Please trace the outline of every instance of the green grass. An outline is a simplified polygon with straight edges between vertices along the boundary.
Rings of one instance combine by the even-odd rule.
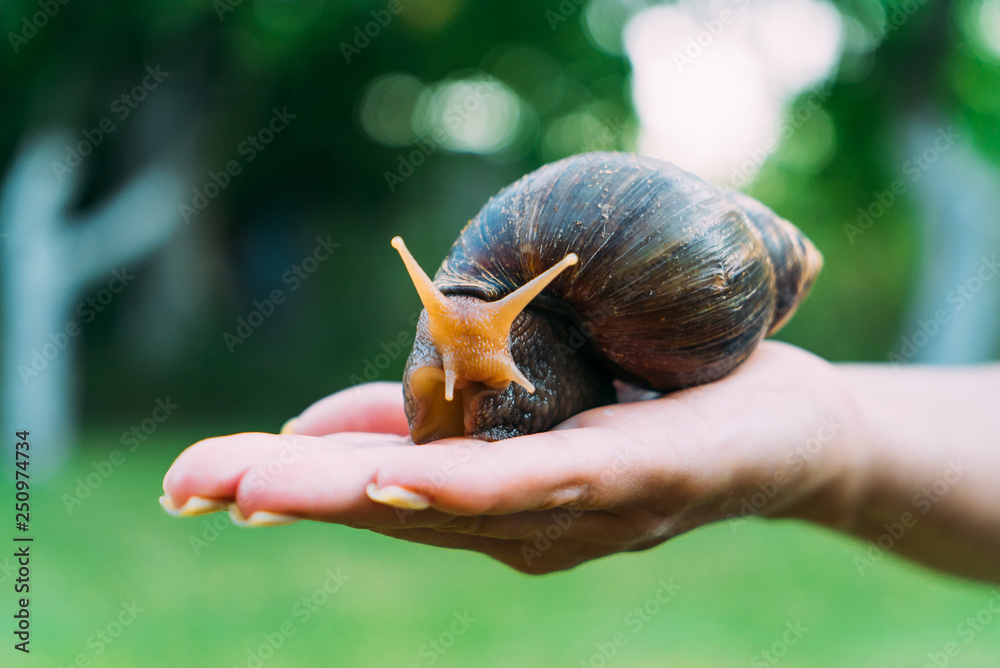
[[[694,532],[648,552],[614,556],[565,573],[538,578],[523,576],[480,555],[414,545],[343,527],[306,523],[270,529],[238,529],[221,516],[175,520],[157,506],[163,472],[188,440],[157,434],[159,443],[177,443],[176,449],[142,449],[132,454],[71,514],[62,502],[105,450],[83,450],[60,475],[33,489],[32,653],[27,659],[5,647],[0,652],[0,666],[70,666],[79,655],[93,666],[247,666],[249,652],[287,624],[293,631],[261,666],[602,666],[838,665],[891,667],[922,666],[954,639],[962,652],[948,666],[1000,666],[1000,615],[969,641],[956,627],[983,609],[995,589],[934,574],[889,556],[860,575],[853,561],[862,545],[850,539],[791,522],[745,522],[735,529],[725,523]],[[329,568],[350,578],[307,618],[295,604],[322,586]],[[662,579],[680,586],[675,595],[640,626],[625,616],[654,597]],[[424,646],[447,631],[455,615],[467,612],[476,620],[440,655]],[[755,656],[781,639],[788,622],[808,629],[775,664]],[[91,637],[115,622],[125,603],[143,608],[110,646]],[[603,664],[596,643],[609,643],[618,632],[625,643]],[[12,576],[3,581],[5,618],[10,621]],[[196,555],[191,537],[205,541]]]

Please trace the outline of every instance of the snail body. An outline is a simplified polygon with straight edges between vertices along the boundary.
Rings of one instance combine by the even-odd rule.
[[[404,378],[405,406],[415,444],[455,435],[493,440],[546,430],[576,413],[615,401],[614,377],[661,393],[717,380],[742,363],[764,337],[783,326],[810,288],[823,262],[819,253],[799,230],[747,195],[716,187],[666,162],[622,153],[590,153],[568,158],[533,171],[492,198],[462,232],[431,283],[397,238],[393,243],[402,254],[424,304]]]

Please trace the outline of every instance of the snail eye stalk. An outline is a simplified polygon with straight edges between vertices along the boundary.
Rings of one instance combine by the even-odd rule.
[[[544,272],[502,299],[492,302],[470,299],[452,300],[440,292],[409,252],[401,238],[397,236],[391,242],[400,254],[427,313],[430,335],[442,358],[446,400],[452,401],[455,389],[475,383],[484,383],[496,389],[505,389],[511,381],[517,383],[530,392],[534,392],[534,386],[517,367],[510,353],[509,340],[511,326],[521,311],[563,271],[578,262],[577,256],[571,253]]]
[[[494,311],[494,316],[498,322],[505,325],[508,331],[516,318],[524,308],[550,284],[562,271],[578,263],[578,256],[574,253],[570,253],[559,262],[510,294],[495,302],[487,303]]]
[[[433,283],[429,277],[423,270],[410,253],[401,237],[397,236],[392,239],[391,244],[399,253],[422,302],[423,306],[431,317],[440,319],[447,318],[450,307],[447,299]]]

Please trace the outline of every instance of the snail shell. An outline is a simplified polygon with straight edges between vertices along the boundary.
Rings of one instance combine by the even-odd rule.
[[[576,412],[614,400],[611,376],[663,392],[717,380],[744,361],[764,337],[782,327],[810,288],[823,262],[819,253],[798,229],[749,196],[712,185],[670,164],[651,158],[604,152],[573,156],[531,172],[493,197],[464,229],[435,276],[434,285],[460,320],[466,307],[479,308],[512,295],[528,283],[575,254],[577,267],[560,266],[525,310],[508,324],[510,353],[519,368],[499,375],[466,366],[450,374],[463,399],[453,405],[441,401],[446,361],[456,359],[454,328],[434,329],[425,309],[403,382],[413,441],[419,443],[446,436],[464,435],[491,440],[548,429]],[[436,367],[441,378],[413,385],[415,371]]]

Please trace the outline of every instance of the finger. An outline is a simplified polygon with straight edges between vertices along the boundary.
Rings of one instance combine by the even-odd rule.
[[[613,508],[643,502],[650,497],[653,485],[665,478],[660,474],[670,448],[663,445],[656,457],[650,455],[649,448],[629,444],[620,431],[608,428],[589,428],[548,432],[490,443],[464,439],[446,439],[435,443],[403,450],[380,466],[375,481],[379,489],[396,486],[423,496],[433,508],[457,515],[506,514],[575,504],[583,509]]]
[[[235,495],[237,504],[246,518],[261,511],[353,526],[393,530],[405,528],[435,528],[445,532],[508,540],[552,540],[564,538],[580,539],[605,544],[629,543],[645,535],[645,529],[638,529],[635,521],[606,513],[564,508],[504,515],[457,516],[435,509],[416,511],[374,503],[365,490],[380,468],[415,446],[399,446],[364,450],[315,448],[288,456],[267,457],[251,465],[239,481]]]
[[[538,517],[482,518],[473,524],[465,517],[456,523],[453,515],[432,509],[419,512],[391,507],[371,501],[365,490],[381,464],[416,446],[399,444],[400,437],[350,433],[321,437],[291,436],[251,433],[208,439],[192,446],[180,456],[165,478],[164,489],[175,508],[182,508],[190,498],[235,502],[243,519],[260,512],[370,528],[443,527],[448,531],[509,539],[530,536],[536,531],[546,531],[555,520],[568,527],[579,512],[562,511],[558,518]],[[214,508],[206,507],[200,511],[225,509],[227,502]]]
[[[353,527],[397,529],[410,526],[436,526],[448,522],[453,516],[434,510],[414,511],[392,507],[372,501],[365,492],[379,466],[413,445],[387,445],[383,447],[357,449],[345,448],[313,448],[288,456],[259,460],[248,467],[236,486],[235,501],[244,516],[248,518],[261,511],[281,515],[288,515],[319,521],[344,524]]]
[[[307,408],[288,427],[293,433],[316,436],[341,432],[368,432],[396,434],[405,436],[410,433],[404,410],[402,390],[400,383],[377,382],[359,385],[343,390],[318,401]]]
[[[258,433],[245,433],[202,440],[186,449],[174,462],[164,477],[163,489],[176,507],[180,507],[193,496],[215,499],[234,499],[240,481],[253,466],[276,466],[287,460],[299,457],[303,452],[316,449],[327,451],[346,449],[365,449],[397,444],[403,440],[398,436],[373,434],[342,434],[337,437],[345,442],[339,444],[335,439],[293,435],[278,435]]]

